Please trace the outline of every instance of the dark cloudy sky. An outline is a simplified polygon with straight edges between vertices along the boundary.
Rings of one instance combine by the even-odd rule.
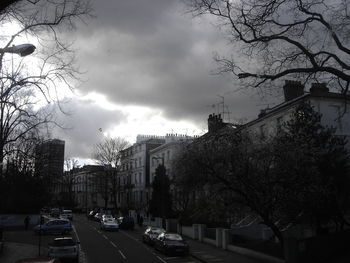
[[[239,52],[231,47],[223,33],[213,26],[213,21],[203,17],[194,19],[187,13],[184,5],[178,0],[94,0],[95,19],[89,20],[87,25],[78,25],[77,31],[67,37],[74,39],[77,52],[77,61],[82,71],[86,71],[85,80],[67,106],[72,114],[62,119],[70,129],[55,131],[53,135],[66,141],[66,158],[90,158],[93,145],[105,136],[122,137],[134,143],[137,134],[151,134],[164,135],[170,132],[191,135],[203,133],[206,128],[208,114],[219,111],[215,105],[223,100],[218,96],[223,96],[229,111],[231,121],[249,120],[257,116],[258,110],[266,106],[267,101],[263,101],[251,91],[237,91],[240,85],[238,80],[229,75],[212,75],[217,66],[213,60],[215,52],[228,56],[239,56]]]

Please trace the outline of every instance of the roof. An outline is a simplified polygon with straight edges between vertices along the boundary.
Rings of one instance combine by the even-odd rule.
[[[286,108],[290,107],[299,103],[299,102],[314,98],[320,98],[333,99],[342,100],[347,101],[345,100],[350,100],[350,95],[344,95],[339,93],[329,92],[312,92],[310,93],[305,93],[304,95],[300,96],[288,101],[286,101],[271,108],[265,109],[263,115],[243,125],[244,126],[249,126],[261,121],[262,120],[268,118],[272,115]]]

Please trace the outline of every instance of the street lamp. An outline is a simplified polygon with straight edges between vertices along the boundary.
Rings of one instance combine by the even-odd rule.
[[[30,44],[21,44],[19,45],[15,45],[11,47],[0,48],[0,53],[12,53],[20,55],[22,57],[32,54],[35,50],[36,48],[34,45]]]

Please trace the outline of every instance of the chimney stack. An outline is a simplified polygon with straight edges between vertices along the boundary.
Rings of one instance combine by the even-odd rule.
[[[222,128],[225,124],[224,125],[223,121],[221,117],[221,114],[216,115],[214,114],[210,114],[208,118],[208,132],[214,132]]]
[[[310,93],[313,94],[318,95],[325,94],[329,92],[329,88],[328,90],[327,85],[326,83],[312,83],[312,85],[310,89]]]
[[[289,101],[301,96],[304,94],[304,87],[301,83],[301,81],[299,81],[285,80],[285,85],[283,86],[285,101]]]

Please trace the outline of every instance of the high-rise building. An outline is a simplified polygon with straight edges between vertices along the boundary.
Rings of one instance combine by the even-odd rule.
[[[55,195],[59,190],[59,183],[63,175],[64,163],[64,159],[65,141],[57,139],[51,139],[47,140],[36,146],[35,157],[35,174],[45,179],[48,188],[51,193]]]

